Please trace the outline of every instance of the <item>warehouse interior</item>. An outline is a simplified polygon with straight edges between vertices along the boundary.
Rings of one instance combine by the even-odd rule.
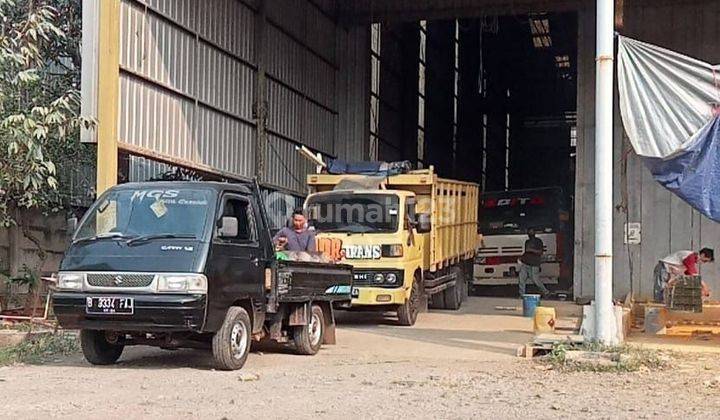
[[[370,154],[380,160],[409,160],[419,167],[434,166],[440,176],[475,182],[481,185],[483,191],[499,191],[561,187],[570,214],[574,189],[577,98],[577,12],[492,16],[466,19],[438,20],[372,25],[371,60],[371,137]],[[572,267],[570,263],[564,270],[560,285],[564,291],[572,286]],[[504,287],[498,292],[511,295],[516,293],[516,287]],[[497,288],[480,288],[481,293],[498,293]]]

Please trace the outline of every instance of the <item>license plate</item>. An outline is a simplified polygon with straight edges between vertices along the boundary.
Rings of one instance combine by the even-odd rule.
[[[91,314],[113,314],[132,315],[134,312],[134,299],[125,297],[86,297],[86,313]]]
[[[355,298],[359,297],[360,292],[359,288],[357,288],[353,287],[351,293],[351,297]]]

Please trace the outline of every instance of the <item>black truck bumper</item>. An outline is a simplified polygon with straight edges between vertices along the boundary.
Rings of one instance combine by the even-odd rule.
[[[205,317],[206,295],[183,295],[113,294],[70,292],[55,292],[53,296],[53,309],[60,325],[68,329],[88,329],[118,331],[157,332],[177,332],[181,331],[202,332]],[[86,314],[86,303],[88,297],[102,297],[104,296],[120,296],[134,299],[134,313],[129,315],[121,314]]]

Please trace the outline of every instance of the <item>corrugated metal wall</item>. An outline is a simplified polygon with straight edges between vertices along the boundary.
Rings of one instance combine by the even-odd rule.
[[[625,154],[629,147],[616,105],[614,161],[613,173],[614,187],[614,293],[619,297],[631,291],[639,298],[650,298],[652,294],[652,271],[659,258],[679,249],[698,249],[705,246],[718,248],[720,244],[720,225],[702,216],[678,198],[658,185],[634,153]],[[595,13],[592,3],[580,13],[578,120],[578,159],[576,193],[576,237],[575,292],[576,296],[591,296],[594,292],[594,172]],[[712,63],[720,62],[720,27],[720,2],[713,0],[656,4],[648,3],[633,6],[633,2],[626,2],[623,34],[672,49]],[[624,245],[623,232],[625,221],[642,223],[642,242],[638,245]],[[703,266],[702,274],[716,296],[720,293],[720,262]]]
[[[327,156],[362,159],[367,156],[367,125],[361,124],[367,113],[367,59],[367,31],[342,27],[336,22],[333,1],[286,0],[266,2],[266,20],[259,19],[256,3],[237,0],[121,0],[120,91],[119,140],[122,149],[233,177],[252,177],[256,172],[257,131],[254,110],[258,88],[258,63],[263,63],[267,73],[266,95],[268,144],[265,151],[265,170],[261,177],[264,183],[294,191],[304,191],[304,177],[315,169],[295,151],[294,145],[303,144]],[[264,44],[259,49],[256,35],[264,25]],[[259,61],[258,53],[266,55]]]

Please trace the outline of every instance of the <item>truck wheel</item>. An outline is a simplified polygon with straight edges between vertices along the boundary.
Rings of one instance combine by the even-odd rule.
[[[461,302],[465,302],[468,299],[470,286],[472,279],[471,279],[466,276],[464,271],[463,270],[462,282],[461,280],[462,289],[461,298]]]
[[[461,306],[464,299],[464,283],[466,282],[462,268],[456,267],[452,269],[455,274],[455,285],[447,288],[443,291],[444,301],[444,309],[453,310],[458,310]]]
[[[299,354],[306,355],[314,355],[320,350],[323,340],[325,324],[323,310],[317,305],[312,305],[310,323],[306,325],[294,328],[293,335],[294,343]]]
[[[461,290],[462,286],[457,283],[453,286],[449,287],[443,291],[444,299],[445,304],[444,309],[453,310],[458,310],[461,305]]]
[[[429,308],[432,309],[445,309],[444,292],[445,291],[441,291],[429,297]]]
[[[420,280],[415,277],[411,290],[410,297],[406,299],[405,303],[399,306],[397,310],[397,314],[400,325],[405,326],[412,326],[415,324],[418,315],[421,297],[420,286]]]
[[[114,364],[120,357],[124,349],[124,345],[114,344],[108,342],[105,336],[105,331],[97,330],[81,330],[80,335],[80,339],[82,351],[85,358],[88,362],[94,365],[107,365]]]
[[[220,329],[214,334],[212,342],[212,350],[214,359],[218,368],[222,370],[236,370],[242,368],[246,361],[250,350],[252,325],[250,318],[246,310],[241,307],[230,307],[227,312],[225,319]]]

